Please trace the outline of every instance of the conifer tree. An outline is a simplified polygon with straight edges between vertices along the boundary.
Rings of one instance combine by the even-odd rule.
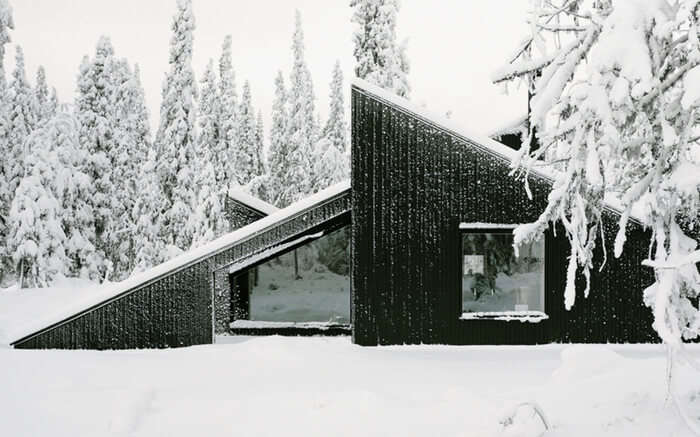
[[[352,22],[357,26],[353,37],[354,43],[354,56],[356,60],[355,75],[359,78],[363,79],[400,96],[408,98],[410,90],[407,78],[409,71],[409,64],[406,54],[406,43],[397,45],[396,38],[396,22],[399,9],[399,0],[351,0],[349,5],[354,9]]]
[[[49,90],[46,78],[45,70],[43,66],[40,66],[37,71],[35,90],[35,97],[37,102],[38,112],[38,124],[44,123],[50,119],[55,113],[55,108],[52,107],[51,95],[49,94]]]
[[[135,225],[135,232],[136,237],[134,267],[133,272],[139,272],[144,271],[167,260],[166,253],[167,246],[161,232],[162,214],[164,207],[164,197],[157,172],[157,152],[152,149],[141,167],[140,189],[136,198],[132,215]]]
[[[38,110],[35,95],[26,77],[23,52],[20,46],[16,46],[16,64],[9,87],[7,99],[9,106],[9,134],[8,139],[11,149],[8,161],[9,167],[9,191],[13,194],[24,174],[24,165],[28,152],[25,141],[37,124]]]
[[[115,61],[111,68],[114,87],[111,96],[111,105],[110,122],[113,134],[113,147],[109,154],[115,178],[113,182],[113,192],[111,205],[112,217],[112,226],[116,238],[108,255],[112,263],[114,279],[123,279],[131,272],[134,266],[136,238],[133,213],[134,205],[140,186],[140,173],[141,167],[146,158],[149,147],[149,138],[148,115],[146,110],[143,92],[138,75],[138,71],[132,72],[126,60]]]
[[[272,125],[270,129],[270,145],[268,153],[268,165],[269,173],[268,190],[269,196],[268,201],[277,206],[281,206],[281,196],[285,182],[285,177],[287,166],[289,145],[287,139],[287,126],[288,122],[287,103],[287,95],[284,83],[284,79],[281,70],[275,80],[275,91],[272,109]]]
[[[11,150],[9,140],[9,131],[10,127],[9,116],[9,99],[4,65],[5,45],[11,41],[9,30],[14,28],[12,10],[7,0],[0,0],[0,156],[11,157]],[[8,254],[6,240],[8,229],[8,217],[13,194],[10,188],[10,181],[9,172],[11,168],[9,159],[0,162],[0,282],[5,273],[11,269],[12,262]]]
[[[78,91],[75,104],[80,125],[80,141],[83,151],[87,154],[88,160],[86,171],[94,185],[94,193],[90,200],[95,217],[95,245],[98,255],[106,259],[101,270],[104,280],[111,274],[113,267],[110,260],[114,258],[119,241],[115,218],[122,213],[114,210],[116,198],[115,178],[118,177],[113,164],[116,149],[114,137],[113,103],[116,81],[112,73],[117,73],[113,47],[109,38],[103,35],[98,41],[94,58],[83,57],[78,78]]]
[[[188,224],[189,232],[192,236],[192,248],[212,240],[227,231],[228,227],[223,206],[227,187],[217,184],[214,164],[220,137],[220,102],[214,69],[213,61],[209,61],[202,82],[199,119],[199,136],[197,140],[197,169],[195,177],[195,184],[197,191],[197,196],[194,211]]]
[[[220,135],[217,160],[214,165],[215,169],[217,184],[226,188],[231,182],[239,180],[235,174],[235,160],[237,148],[237,120],[238,98],[236,89],[235,76],[232,65],[231,52],[232,37],[228,34],[224,40],[221,56],[219,62],[220,90],[220,112],[219,117]]]
[[[94,214],[90,201],[94,193],[91,177],[84,171],[89,163],[87,154],[81,147],[79,139],[79,123],[68,107],[61,109],[41,127],[40,135],[46,148],[55,152],[56,164],[51,188],[52,192],[59,204],[59,215],[66,240],[64,246],[66,255],[71,263],[63,274],[95,280],[99,279],[103,260],[97,253],[94,243],[95,239]]]
[[[343,89],[343,77],[339,62],[336,62],[333,73],[333,77],[330,87],[330,108],[328,121],[323,130],[322,138],[316,143],[314,151],[313,188],[317,191],[349,177],[349,164],[346,152],[347,148],[345,112]]]
[[[303,33],[300,13],[296,10],[295,21],[295,31],[293,37],[293,65],[290,80],[290,86],[288,98],[288,118],[286,138],[289,144],[289,149],[287,155],[287,166],[281,191],[278,197],[279,206],[284,207],[304,197],[310,190],[310,169],[313,147],[315,120],[315,106],[312,80],[304,56],[304,46]]]
[[[162,218],[162,231],[165,243],[183,249],[190,247],[192,237],[187,231],[187,221],[193,210],[196,195],[192,182],[194,178],[196,125],[196,109],[197,89],[192,64],[193,33],[195,26],[191,0],[177,0],[177,13],[173,18],[169,64],[171,69],[166,75],[163,85],[160,113],[160,123],[156,138],[156,148],[159,153],[157,164],[157,169],[164,198],[164,212]]]
[[[263,122],[262,111],[258,110],[255,128],[255,149],[257,153],[257,159],[260,164],[259,169],[259,174],[265,174],[267,171],[267,167],[266,160],[264,154],[264,126]]]
[[[66,274],[70,269],[70,260],[66,253],[67,239],[61,222],[61,204],[56,194],[57,184],[63,178],[66,171],[63,167],[54,143],[55,137],[48,129],[42,128],[31,134],[27,139],[27,153],[23,164],[24,172],[15,194],[10,212],[10,228],[8,243],[18,277],[20,287],[45,287],[50,285],[53,280]]]
[[[240,185],[246,185],[251,180],[262,173],[262,164],[260,158],[261,154],[257,148],[256,133],[256,122],[254,110],[252,104],[251,92],[249,83],[247,80],[244,85],[241,101],[238,111],[239,122],[238,143],[238,148],[235,160],[235,170],[237,177],[237,183]]]

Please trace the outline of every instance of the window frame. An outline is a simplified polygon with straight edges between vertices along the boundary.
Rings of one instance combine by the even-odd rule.
[[[547,237],[546,233],[542,236],[543,240],[543,251],[544,259],[542,275],[542,288],[541,292],[542,306],[542,310],[532,310],[524,312],[512,311],[494,311],[479,313],[472,313],[464,312],[463,306],[464,292],[463,287],[464,265],[464,234],[508,234],[512,235],[514,230],[520,224],[500,223],[465,223],[463,222],[459,224],[458,252],[459,298],[459,319],[466,321],[478,320],[501,321],[516,321],[536,323],[548,319],[546,291],[547,277]]]

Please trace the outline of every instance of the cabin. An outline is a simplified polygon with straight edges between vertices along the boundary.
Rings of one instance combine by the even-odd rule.
[[[530,175],[531,200],[526,193],[522,181],[509,176],[512,147],[470,132],[363,81],[355,80],[352,85],[351,178],[280,210],[237,191],[230,193],[226,209],[229,220],[241,227],[205,245],[122,282],[101,288],[94,296],[32,322],[12,335],[14,348],[117,349],[174,347],[214,343],[218,335],[351,335],[354,343],[366,346],[400,344],[457,344],[630,343],[659,341],[651,326],[652,312],[643,304],[641,290],[653,282],[653,271],[640,265],[646,255],[650,236],[635,219],[629,220],[626,250],[621,258],[607,257],[604,269],[592,271],[590,296],[583,296],[583,277],[579,282],[575,306],[566,311],[563,296],[569,247],[562,229],[549,229],[542,240],[522,248],[517,258],[512,251],[512,228],[535,220],[544,208],[553,181],[551,172],[539,168]],[[620,211],[610,204],[604,210],[605,252],[599,243],[598,259],[614,252],[612,246]]]

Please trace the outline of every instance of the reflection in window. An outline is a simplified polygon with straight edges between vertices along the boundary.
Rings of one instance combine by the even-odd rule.
[[[520,246],[518,259],[514,254],[512,233],[498,232],[485,233],[477,232],[462,233],[462,312],[467,313],[476,312],[480,313],[499,312],[528,312],[535,311],[544,312],[544,240]]]
[[[322,237],[293,251],[280,256],[259,266],[256,274],[251,275],[250,302],[249,320],[283,322],[317,322],[350,323],[349,235],[350,231],[348,226]]]

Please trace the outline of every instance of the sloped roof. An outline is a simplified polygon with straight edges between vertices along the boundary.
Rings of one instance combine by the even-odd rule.
[[[352,86],[358,90],[396,108],[406,112],[455,136],[465,139],[468,143],[510,163],[516,157],[517,151],[484,135],[475,132],[461,125],[455,121],[421,107],[410,101],[396,95],[364,80],[355,77],[352,82]],[[531,169],[530,174],[553,182],[559,174],[552,166],[538,166]],[[604,207],[620,215],[624,209],[621,201],[610,193],[606,193],[604,200]],[[640,216],[642,215],[638,208],[633,207],[629,219],[641,224]]]
[[[299,201],[289,206],[235,231],[222,236],[204,245],[186,252],[168,261],[141,273],[136,274],[121,282],[100,286],[93,294],[67,305],[44,317],[33,320],[13,331],[8,333],[7,337],[13,344],[40,331],[63,322],[128,293],[137,290],[170,274],[202,261],[235,245],[302,212],[350,190],[350,181],[346,180]]]

